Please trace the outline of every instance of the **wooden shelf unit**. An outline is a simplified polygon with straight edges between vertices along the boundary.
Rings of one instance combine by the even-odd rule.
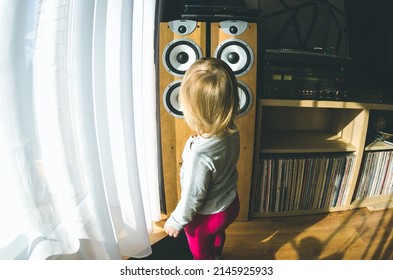
[[[393,111],[393,104],[379,104],[337,101],[303,100],[260,99],[257,105],[256,135],[252,185],[250,204],[250,217],[299,215],[346,210],[361,207],[381,207],[381,205],[393,205],[393,194],[376,197],[367,197],[355,200],[354,196],[360,175],[364,151],[375,150],[393,150],[393,146],[383,143],[375,142],[368,146],[366,141],[370,118],[370,113],[381,111],[386,112]],[[318,209],[276,212],[259,212],[254,209],[255,197],[258,191],[260,176],[259,164],[260,158],[269,155],[308,154],[309,155],[318,153],[336,153],[351,154],[354,158],[351,175],[347,184],[347,195],[343,205]]]
[[[264,132],[264,136],[261,140],[260,152],[263,153],[317,153],[334,151],[342,151],[355,152],[357,148],[349,142],[345,141],[340,135],[327,131],[276,131],[273,130]]]

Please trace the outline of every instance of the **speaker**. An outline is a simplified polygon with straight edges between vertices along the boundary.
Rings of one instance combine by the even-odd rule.
[[[190,65],[198,59],[206,55],[206,23],[183,19],[160,23],[159,40],[159,78],[160,112],[161,148],[162,158],[162,168],[164,184],[165,202],[166,213],[169,215],[175,208],[180,197],[180,178],[181,155],[186,141],[190,135],[194,133],[187,125],[184,120],[180,104],[178,98],[182,78]]]
[[[360,100],[389,103],[393,102],[393,19],[391,15],[393,4],[391,0],[381,0],[376,3],[371,3],[371,1],[364,1],[346,0],[345,4],[348,26],[348,51],[349,55],[353,60],[353,67],[351,80],[353,89],[352,92],[355,99]]]
[[[240,143],[241,147],[238,168],[239,177],[238,182],[238,189],[240,201],[249,201],[250,195],[254,148],[255,126],[256,103],[257,67],[257,23],[251,23],[243,21],[239,21],[227,20],[229,21],[212,22],[210,29],[211,34],[210,47],[210,52],[213,56],[226,62],[231,68],[237,78],[240,102],[240,106],[236,121],[240,134]],[[241,204],[240,212],[237,219],[240,220],[248,220],[248,204]]]

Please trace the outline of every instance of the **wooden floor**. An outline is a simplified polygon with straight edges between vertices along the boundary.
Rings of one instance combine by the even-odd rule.
[[[245,222],[234,222],[227,230],[227,237],[222,258],[224,260],[296,260],[300,259],[313,260],[328,259],[341,260],[375,260],[382,259],[393,260],[393,208],[381,210],[370,210],[366,208],[330,213],[300,216],[265,218],[255,218]]]

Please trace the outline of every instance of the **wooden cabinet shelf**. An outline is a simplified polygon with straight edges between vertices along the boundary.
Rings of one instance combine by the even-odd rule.
[[[393,206],[393,194],[388,194],[386,195],[382,195],[374,197],[367,197],[360,199],[355,199],[352,203],[351,205],[355,208],[365,207],[369,207],[375,210],[389,208]]]
[[[360,178],[363,173],[363,159],[366,152],[393,150],[393,145],[368,139],[368,133],[371,123],[372,115],[379,112],[393,112],[393,104],[373,104],[353,102],[332,101],[263,99],[258,102],[257,110],[255,151],[254,160],[252,190],[250,202],[250,212],[253,217],[298,215],[345,210],[360,207],[380,207],[380,205],[393,205],[393,194],[386,194],[373,197],[359,197],[357,190]],[[292,207],[295,202],[286,197],[285,188],[289,193],[297,192],[297,203],[303,194],[314,206],[288,211],[284,209],[298,209]],[[320,168],[316,171],[313,166],[313,161],[321,158],[315,155],[326,155],[325,167],[329,161],[340,162],[342,166],[338,167],[331,163],[334,171]],[[293,161],[299,158],[303,157],[312,162],[311,166],[300,170],[292,167],[292,163],[286,162],[287,159]],[[331,194],[340,189],[340,203],[335,204],[336,200],[315,208],[319,197],[323,197],[327,201],[335,196]],[[273,199],[282,205],[272,205],[271,200],[267,207],[261,200]],[[334,176],[339,184],[329,181],[328,176]],[[293,178],[301,176],[303,180]],[[310,197],[317,193],[318,197]],[[328,199],[325,194],[330,196]]]
[[[372,142],[366,146],[365,151],[378,151],[389,150],[393,150],[393,145],[385,143],[381,141],[374,141]]]
[[[282,131],[266,131],[262,137],[261,142],[260,153],[311,153],[334,152],[355,152],[357,148],[353,145],[341,137],[341,135],[326,131],[290,131],[286,132]]]

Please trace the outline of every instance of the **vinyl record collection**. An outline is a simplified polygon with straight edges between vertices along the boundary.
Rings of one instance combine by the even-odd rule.
[[[254,212],[279,212],[320,209],[325,209],[343,205],[347,197],[349,179],[352,173],[354,162],[354,155],[350,153],[325,153],[321,154],[264,154],[259,161],[258,179],[254,204]]]
[[[374,152],[365,152],[363,159],[362,169],[360,174],[362,174],[359,183],[358,188],[356,192],[356,199],[359,199],[367,197],[372,197],[382,195],[393,194],[393,151],[376,151]]]

